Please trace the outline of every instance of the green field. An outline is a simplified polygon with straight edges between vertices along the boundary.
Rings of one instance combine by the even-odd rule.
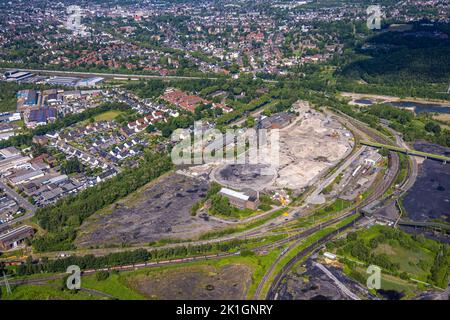
[[[107,280],[100,281],[96,279],[95,275],[86,276],[82,278],[82,287],[97,290],[111,295],[118,299],[123,300],[141,300],[145,299],[143,296],[131,289],[126,286],[123,280],[128,274],[133,274],[133,272],[128,273],[111,273]]]
[[[109,121],[113,120],[124,112],[117,110],[111,110],[102,113],[94,117],[94,120],[97,121]]]
[[[175,295],[182,293],[175,290],[184,290],[183,294],[190,294],[190,290],[195,287],[198,292],[206,292],[202,285],[207,277],[216,288],[213,290],[225,290],[227,294],[234,294],[235,283],[241,285],[241,297],[252,297],[257,286],[269,267],[279,254],[280,250],[276,249],[259,256],[245,249],[241,254],[213,260],[191,262],[155,267],[150,267],[132,271],[120,272],[110,272],[108,277],[100,281],[96,274],[81,277],[81,291],[61,290],[62,280],[56,280],[38,285],[26,285],[12,286],[12,294],[8,296],[3,286],[0,299],[21,300],[98,300],[111,299],[102,295],[109,295],[112,299],[131,300],[158,299],[159,295],[154,297],[139,290],[153,290],[152,284],[160,284],[161,294],[171,294]],[[235,272],[218,274],[220,270],[228,269],[248,270],[244,273]],[[178,289],[164,287],[166,283],[176,283]],[[97,293],[90,293],[82,290],[89,289],[97,291]],[[214,282],[215,278],[219,283]]]
[[[163,274],[167,274],[167,271],[179,270],[181,271],[187,268],[200,267],[207,266],[216,268],[220,268],[226,266],[244,264],[252,268],[251,283],[246,294],[248,297],[252,297],[253,293],[261,279],[272,262],[279,254],[279,250],[273,250],[267,254],[259,256],[252,254],[244,256],[238,255],[215,260],[193,262],[150,268],[146,268],[134,271],[116,273],[112,272],[107,279],[102,281],[97,280],[96,275],[90,275],[82,278],[82,287],[93,289],[109,294],[120,300],[139,300],[146,299],[146,297],[131,287],[133,283],[150,279],[160,279],[157,281],[164,281]]]
[[[5,300],[81,300],[104,299],[103,297],[95,296],[86,292],[80,291],[76,292],[67,290],[61,290],[58,285],[52,284],[47,284],[43,285],[27,285],[11,286],[12,294],[8,296],[4,287],[1,288],[2,292],[0,299]]]
[[[379,266],[382,270],[382,274],[385,278],[385,287],[382,281],[382,289],[387,290],[395,290],[402,292],[408,296],[414,292],[419,291],[417,284],[413,279],[429,283],[433,285],[438,284],[431,280],[432,271],[435,264],[435,258],[440,249],[439,243],[421,236],[413,236],[397,229],[379,225],[374,225],[372,227],[350,234],[344,239],[340,239],[328,244],[327,249],[336,253],[345,266],[346,273],[360,281],[362,277],[366,278],[365,271],[365,266],[372,264]],[[439,277],[445,277],[445,271]],[[446,268],[445,264],[441,268]],[[355,262],[359,262],[358,266]]]

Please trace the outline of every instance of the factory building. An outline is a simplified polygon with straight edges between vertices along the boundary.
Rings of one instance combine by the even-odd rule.
[[[258,125],[259,129],[281,129],[289,125],[293,120],[295,116],[294,114],[289,113],[285,112],[281,112],[273,115],[269,117],[264,118],[260,120]]]
[[[28,116],[29,117],[25,117],[25,122],[27,127],[30,128],[34,128],[40,125],[44,125],[57,119],[57,111],[55,108],[47,107],[42,107],[44,108],[34,109],[36,110],[31,110]]]
[[[260,204],[259,197],[257,193],[250,190],[246,191],[245,193],[236,191],[226,188],[221,188],[219,194],[229,199],[230,204],[235,207],[239,209],[244,209],[248,208],[249,209],[256,210]]]
[[[34,230],[31,226],[23,225],[14,229],[8,230],[4,233],[0,234],[0,250],[6,251],[15,248],[22,243],[27,239],[32,237],[34,233]]]

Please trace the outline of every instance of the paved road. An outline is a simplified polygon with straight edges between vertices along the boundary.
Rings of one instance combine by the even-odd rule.
[[[410,156],[411,161],[408,174],[408,178],[404,185],[402,187],[403,193],[404,193],[411,188],[414,184],[417,178],[418,172],[418,164],[415,156]],[[410,148],[405,142],[400,134],[394,130],[387,126],[383,126],[392,133],[395,137],[397,145],[403,148],[410,150]]]
[[[37,207],[33,205],[25,199],[19,194],[14,190],[11,188],[6,184],[0,180],[0,188],[3,189],[6,194],[12,198],[18,203],[20,207],[25,208],[28,212],[24,215],[11,221],[2,224],[2,226],[8,226],[29,218],[33,216],[35,213],[37,209]]]
[[[223,219],[222,218],[211,215],[208,216],[208,219],[232,225],[243,224],[251,222],[255,220],[263,218],[275,212],[276,211],[281,209],[282,208],[278,206],[274,206],[274,208],[265,212],[245,218],[245,219],[238,220],[240,219],[231,220]]]

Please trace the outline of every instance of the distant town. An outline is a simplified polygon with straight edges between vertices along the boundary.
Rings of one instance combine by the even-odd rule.
[[[0,300],[291,300],[449,300],[450,285],[450,197],[450,53],[449,4],[442,0],[373,1],[223,0],[189,1],[90,0],[82,3],[41,1],[0,2]]]

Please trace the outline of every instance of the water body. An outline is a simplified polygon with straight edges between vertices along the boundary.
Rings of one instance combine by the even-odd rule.
[[[373,103],[373,101],[368,99],[358,99],[353,101],[356,103],[366,105],[372,105]]]
[[[388,300],[400,300],[404,295],[403,293],[393,290],[386,290],[381,289],[377,290],[377,294],[378,293]]]
[[[428,159],[427,159],[420,165],[417,179],[415,183],[405,196],[403,204],[407,212],[408,218],[417,221],[429,221],[435,219],[440,219],[450,223],[450,163],[444,164],[442,162]],[[414,148],[421,151],[450,156],[450,148],[446,148],[438,145],[425,142],[418,142],[414,144]]]
[[[417,114],[426,112],[427,113],[445,113],[450,114],[450,107],[448,106],[438,104],[430,103],[422,103],[410,101],[395,101],[386,103],[387,104],[395,107],[408,108],[414,108],[415,113],[417,113]]]
[[[450,114],[450,106],[443,105],[434,103],[423,103],[411,101],[394,101],[390,102],[385,102],[385,104],[396,107],[403,108],[413,108],[415,113],[419,114],[420,113],[445,113]],[[355,99],[354,102],[361,105],[365,105],[369,106],[375,103],[372,99]]]

